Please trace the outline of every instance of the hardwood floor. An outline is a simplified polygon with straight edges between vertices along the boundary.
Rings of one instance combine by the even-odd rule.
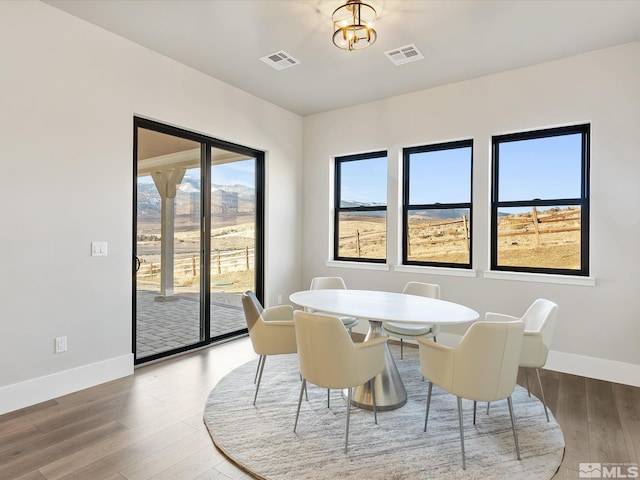
[[[248,337],[137,369],[134,375],[0,416],[0,479],[39,480],[140,480],[147,479],[196,480],[213,479],[222,480],[251,478],[229,462],[215,449],[202,420],[204,404],[211,389],[224,375],[237,366],[257,357],[253,352]],[[562,428],[566,445],[564,460],[554,479],[578,478],[578,462],[640,463],[640,389],[556,372],[542,370],[541,375],[548,405]],[[529,376],[533,395],[539,395],[533,370]],[[525,385],[522,371],[518,383]]]

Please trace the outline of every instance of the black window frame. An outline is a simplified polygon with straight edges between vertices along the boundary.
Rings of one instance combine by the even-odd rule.
[[[494,271],[502,271],[532,273],[579,276],[589,276],[590,187],[590,124],[579,124],[570,126],[558,127],[508,134],[492,136],[492,179],[491,212],[490,269]],[[498,189],[499,181],[499,144],[510,142],[544,138],[580,134],[582,138],[581,167],[581,179],[580,197],[576,198],[516,200],[500,202]],[[498,265],[498,208],[513,207],[553,207],[555,206],[579,206],[581,211],[580,254],[580,269],[514,266]]]
[[[347,261],[369,263],[387,263],[387,250],[385,247],[385,256],[381,259],[368,258],[348,257],[339,256],[339,226],[341,213],[356,212],[385,212],[385,246],[388,246],[388,226],[387,203],[383,206],[369,206],[347,207],[341,207],[341,167],[343,163],[376,158],[386,158],[388,163],[388,152],[385,150],[337,157],[334,158],[334,216],[333,249],[333,256],[335,261]]]
[[[471,269],[473,264],[473,156],[474,150],[473,139],[468,139],[413,147],[403,148],[403,213],[402,236],[402,265],[427,266],[449,268]],[[469,239],[469,263],[463,263],[428,261],[408,259],[409,231],[408,217],[411,210],[463,209],[469,209]],[[458,149],[461,148],[471,148],[470,169],[470,183],[469,202],[422,204],[410,204],[410,163],[411,155],[421,153]]]

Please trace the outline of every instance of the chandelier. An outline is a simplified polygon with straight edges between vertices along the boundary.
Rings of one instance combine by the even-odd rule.
[[[374,44],[378,35],[372,26],[378,17],[373,7],[358,0],[347,0],[347,3],[341,6],[334,11],[332,17],[334,27],[333,42],[338,48],[351,51],[363,49]]]

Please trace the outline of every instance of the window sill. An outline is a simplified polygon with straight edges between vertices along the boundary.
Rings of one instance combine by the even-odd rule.
[[[530,273],[514,272],[490,271],[483,271],[483,278],[493,279],[514,281],[537,282],[542,283],[587,286],[592,287],[596,286],[596,279],[593,277],[589,277],[561,275]]]
[[[341,261],[330,260],[325,263],[326,267],[348,268],[353,269],[374,270],[385,271],[389,271],[390,269],[389,265],[385,263],[371,263],[363,262]]]
[[[477,273],[476,270],[459,268],[441,267],[422,266],[412,265],[397,265],[393,267],[394,271],[410,273],[420,273],[434,275],[442,275],[464,277],[477,277]]]

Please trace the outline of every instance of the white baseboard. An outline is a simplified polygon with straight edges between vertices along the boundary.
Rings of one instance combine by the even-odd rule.
[[[617,383],[640,387],[640,365],[636,365],[617,361],[603,359],[556,351],[550,351],[544,368],[546,369]]]
[[[134,366],[133,353],[67,370],[18,383],[0,387],[0,414],[6,413],[52,399],[119,378],[133,374]]]

